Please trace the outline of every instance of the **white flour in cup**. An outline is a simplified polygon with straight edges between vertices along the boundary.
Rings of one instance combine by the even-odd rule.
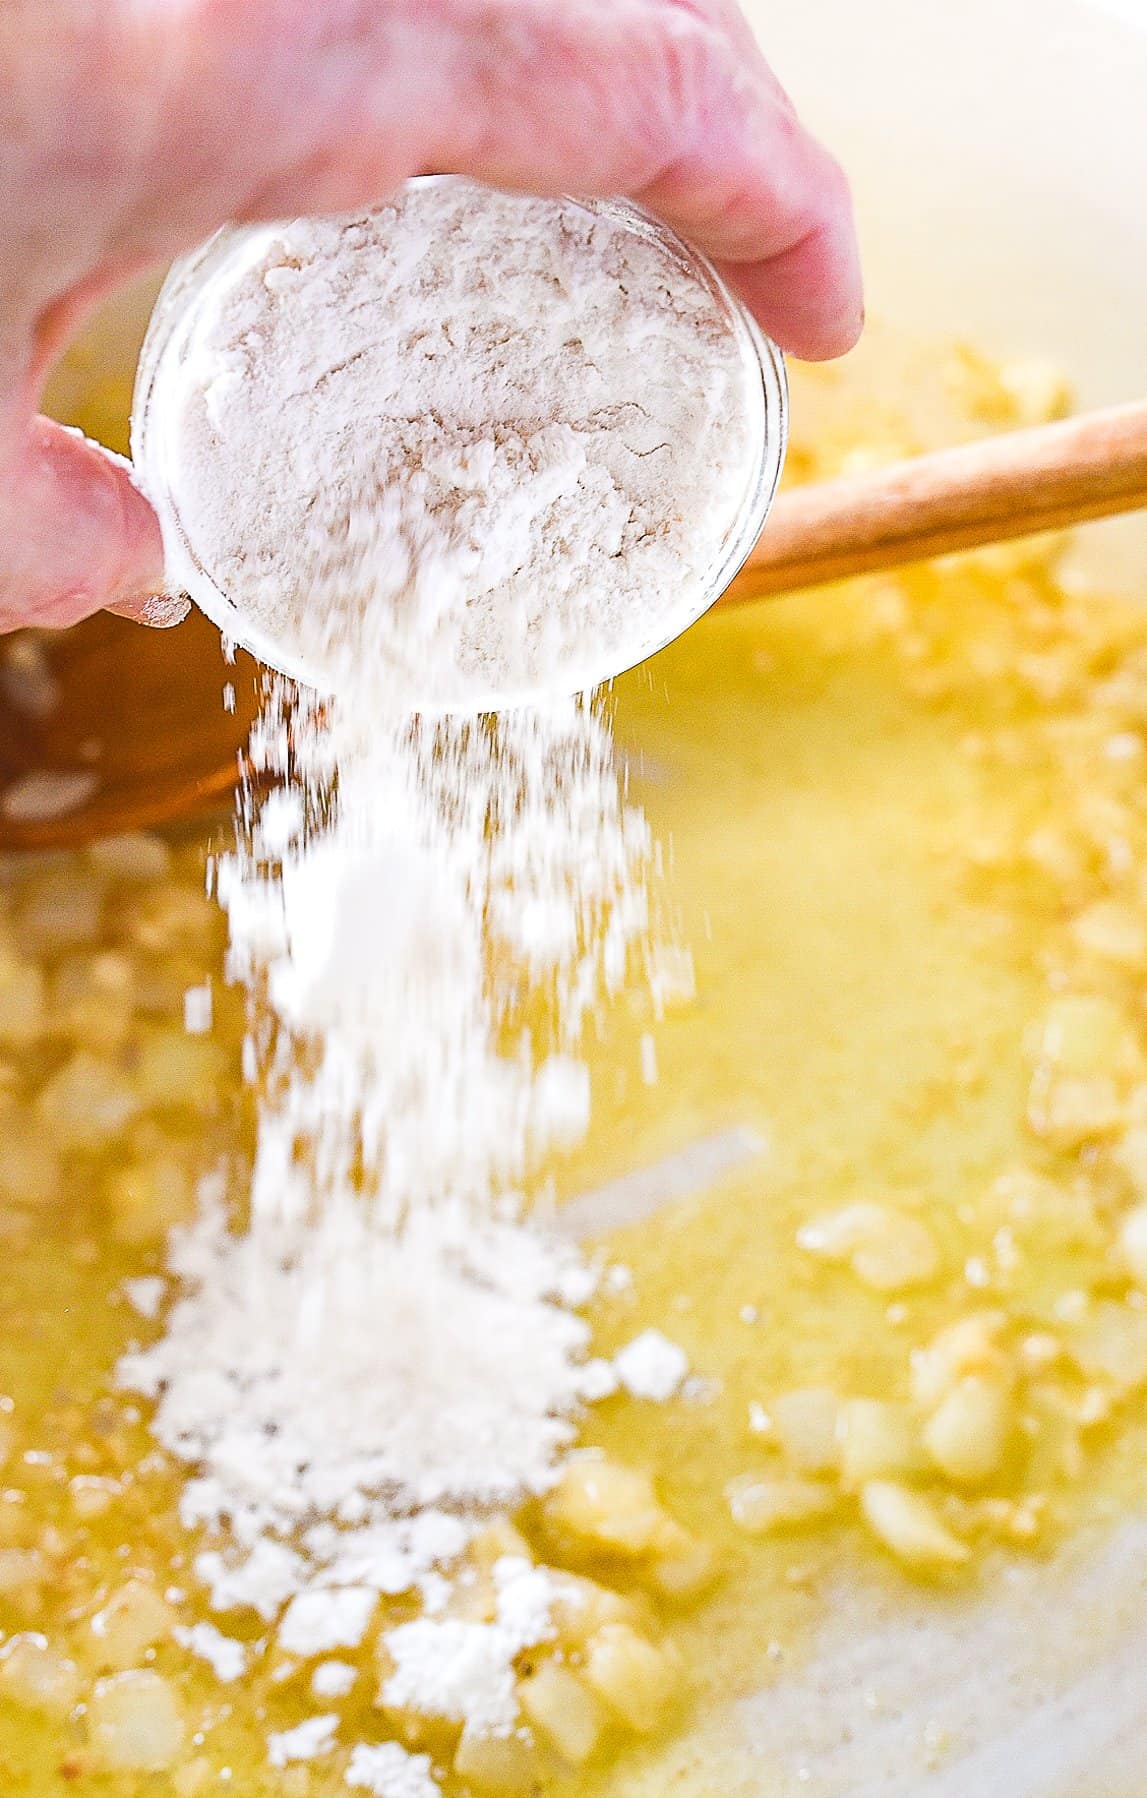
[[[461,179],[412,181],[393,202],[354,219],[302,220],[237,235],[197,290],[179,355],[169,346],[147,406],[142,473],[192,592],[233,635],[280,668],[333,692],[363,678],[397,708],[486,710],[524,699],[583,690],[645,658],[692,622],[729,578],[763,519],[766,421],[761,339],[706,265],[661,228],[627,208],[502,194]]]

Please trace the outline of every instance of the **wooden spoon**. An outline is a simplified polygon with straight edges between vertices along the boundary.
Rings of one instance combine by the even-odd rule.
[[[236,784],[239,757],[256,714],[263,670],[242,652],[228,664],[217,628],[195,610],[174,630],[151,630],[104,612],[65,632],[0,640],[0,850],[55,848],[121,832],[226,813]]]
[[[33,639],[44,665],[37,680],[15,665],[30,653],[0,646],[0,850],[63,846],[128,829],[156,826],[224,812],[235,783],[238,757],[257,709],[260,669],[247,655],[225,664],[217,630],[194,611],[184,624],[168,632],[147,630],[103,614],[68,632]],[[921,456],[867,474],[782,492],[759,544],[721,603],[739,603],[1147,506],[1147,403],[1138,403]],[[65,777],[53,784],[38,778],[46,773]]]
[[[724,596],[723,603],[739,603],[1114,515],[1147,506],[1147,400],[1046,425],[1002,434],[895,463],[862,475],[802,486],[780,494],[748,563]]]

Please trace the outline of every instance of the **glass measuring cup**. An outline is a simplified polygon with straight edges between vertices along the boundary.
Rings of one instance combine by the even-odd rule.
[[[722,514],[724,524],[696,578],[677,584],[639,617],[627,616],[592,642],[579,640],[542,670],[531,665],[526,647],[510,641],[495,676],[486,667],[465,672],[433,669],[426,658],[397,683],[398,698],[414,711],[487,711],[538,700],[557,690],[569,693],[590,689],[662,649],[714,603],[744,563],[763,526],[778,483],[787,440],[787,395],[783,359],[704,257],[658,221],[625,201],[564,199],[560,203],[654,247],[670,279],[675,272],[703,295],[725,334],[749,454],[735,472],[740,488]],[[203,335],[224,300],[293,226],[227,227],[172,269],[157,302],[138,368],[132,450],[141,485],[157,511],[162,528],[169,583],[184,590],[230,639],[282,672],[322,692],[335,692],[345,675],[326,657],[252,615],[213,557],[181,479],[180,412]],[[457,179],[425,176],[407,185],[414,190]],[[632,386],[635,399],[642,392],[639,371]]]

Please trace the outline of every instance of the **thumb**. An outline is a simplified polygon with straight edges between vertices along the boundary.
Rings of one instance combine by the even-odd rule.
[[[179,622],[170,615],[173,603],[163,596],[163,552],[158,519],[132,480],[129,464],[72,430],[37,416],[14,441],[0,484],[0,631],[27,625],[55,628],[71,625],[104,606],[147,622]]]

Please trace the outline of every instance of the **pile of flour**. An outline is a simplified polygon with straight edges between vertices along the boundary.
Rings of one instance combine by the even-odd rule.
[[[591,1094],[580,1047],[587,1020],[631,977],[653,974],[649,830],[618,784],[606,716],[587,699],[560,697],[493,716],[414,716],[395,704],[395,659],[417,642],[421,685],[473,673],[478,643],[512,683],[527,674],[560,692],[580,606],[609,561],[619,631],[649,579],[700,553],[677,484],[692,479],[712,499],[721,453],[736,448],[721,354],[696,322],[701,296],[638,238],[623,252],[608,218],[442,184],[405,201],[355,225],[302,225],[276,236],[203,344],[201,409],[181,415],[198,510],[217,552],[299,654],[355,663],[331,700],[273,678],[251,741],[236,850],[217,873],[230,924],[230,969],[250,992],[246,1071],[258,1098],[257,1150],[249,1192],[209,1187],[198,1222],[173,1240],[162,1336],[120,1364],[121,1383],[155,1399],[155,1436],[190,1468],[181,1515],[207,1534],[194,1566],[217,1610],[254,1609],[281,1652],[303,1660],[357,1649],[374,1627],[380,1596],[419,1593],[422,1614],[387,1630],[388,1702],[490,1733],[515,1727],[514,1657],[549,1634],[549,1575],[510,1555],[496,1564],[497,1616],[477,1623],[455,1602],[471,1535],[552,1483],[586,1406],[615,1390],[620,1375],[594,1356],[584,1314],[597,1277],[573,1244],[528,1221],[526,1200],[544,1162],[585,1135]],[[403,629],[363,651],[362,622],[309,584],[314,541],[340,542],[318,485],[315,512],[285,521],[276,510],[321,470],[280,455],[354,358],[389,372],[376,412],[357,421],[405,523],[419,513],[447,559],[420,563],[391,615]],[[398,1747],[347,1742],[350,1784],[411,1778],[429,1790],[430,1770],[397,1765]],[[334,1748],[341,1715],[330,1706],[268,1745],[276,1765]],[[534,223],[530,255],[519,272],[496,264],[492,245],[505,208]],[[536,357],[570,416],[524,423]],[[645,297],[619,341],[598,306],[622,278]],[[555,298],[512,339],[509,318],[543,278]],[[649,404],[636,421],[625,397],[643,343],[653,372],[638,383]],[[261,405],[271,392],[297,412],[282,439]],[[539,486],[543,440],[574,456]],[[463,611],[456,604],[462,567],[487,571]],[[451,382],[435,361],[451,337],[461,349]],[[508,374],[496,406],[487,384],[493,360]],[[279,304],[298,281],[308,297],[295,314]],[[234,1643],[210,1637],[211,1656],[232,1665]],[[587,441],[570,447],[575,396]]]
[[[765,428],[762,383],[749,333],[702,269],[656,227],[624,208],[502,194],[453,177],[410,182],[392,203],[354,219],[302,220],[241,236],[204,290],[182,356],[162,363],[154,405],[164,407],[165,472],[194,563],[234,605],[233,632],[277,665],[340,693],[363,673],[397,705],[477,709],[586,688],[642,659],[684,629],[714,596],[712,581],[751,499]]]

